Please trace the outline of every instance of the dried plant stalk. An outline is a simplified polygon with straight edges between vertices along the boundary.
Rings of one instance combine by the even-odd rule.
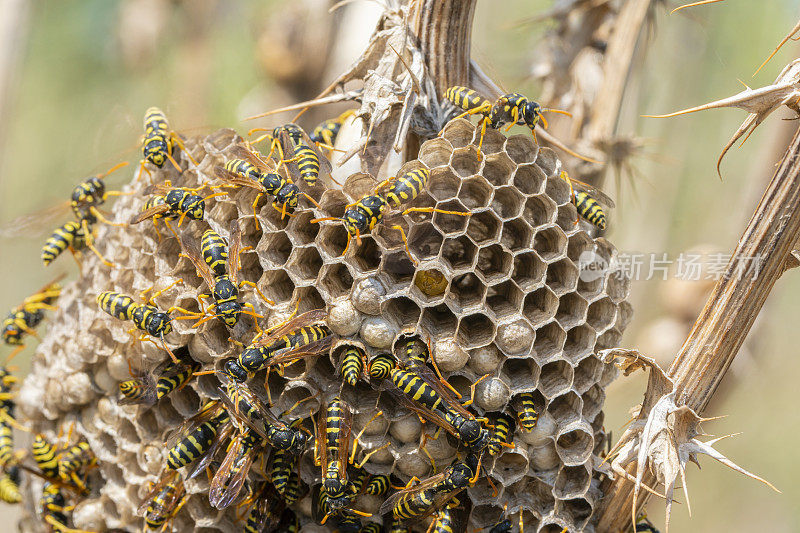
[[[667,373],[675,385],[675,404],[686,406],[699,413],[705,408],[722,380],[777,279],[782,274],[800,233],[800,128],[791,143],[736,248],[724,274],[718,282],[688,337]],[[597,530],[601,532],[618,532],[626,526],[634,500],[633,484],[618,476],[614,481],[606,482],[603,491],[605,495],[598,512],[600,519]],[[655,479],[649,472],[642,481],[647,485],[652,485]],[[636,501],[637,508],[642,508],[647,498],[646,493]],[[755,272],[747,271],[754,263],[758,266]],[[644,399],[646,404],[651,394],[649,389]],[[627,469],[631,474],[635,467]]]

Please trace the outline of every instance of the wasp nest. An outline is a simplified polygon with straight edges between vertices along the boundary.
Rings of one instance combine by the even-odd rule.
[[[478,154],[476,128],[464,119],[450,122],[439,136],[422,144],[418,160],[405,164],[401,172],[423,164],[431,170],[429,187],[410,205],[471,212],[471,216],[418,212],[390,217],[342,256],[348,237],[340,222],[311,223],[314,217],[341,216],[346,206],[376,185],[367,175],[351,175],[342,189],[320,186],[308,190],[322,210],[301,208],[285,219],[266,202],[253,218],[254,191],[241,189],[207,201],[206,221],[185,223],[179,230],[199,236],[209,226],[225,236],[231,220],[239,216],[243,230],[242,279],[254,281],[274,307],[244,293],[266,317],[261,325],[281,323],[299,302],[300,310],[327,308],[329,326],[339,337],[330,353],[289,367],[284,376],[270,375],[269,391],[276,408],[283,409],[306,397],[317,396],[302,407],[313,410],[342,387],[335,371],[343,348],[354,343],[371,355],[390,350],[402,332],[413,331],[431,343],[434,358],[448,381],[464,395],[480,376],[490,374],[476,388],[475,406],[480,414],[515,408],[520,393],[532,392],[539,415],[539,426],[531,433],[515,433],[514,447],[483,463],[498,493],[495,497],[485,476],[469,492],[472,504],[471,529],[497,521],[506,502],[510,513],[523,512],[526,531],[591,530],[591,514],[601,495],[595,465],[604,440],[602,404],[615,369],[596,358],[596,351],[617,346],[631,315],[627,279],[610,269],[596,276],[580,276],[578,259],[589,251],[612,265],[613,248],[604,239],[593,239],[577,221],[567,183],[559,179],[560,163],[552,150],[538,147],[530,135],[507,137],[497,131],[488,131]],[[149,343],[131,343],[127,324],[99,311],[94,296],[105,289],[130,294],[184,280],[156,298],[162,309],[175,305],[197,311],[196,295],[207,290],[171,234],[163,230],[160,238],[149,223],[125,228],[101,227],[97,247],[117,264],[112,270],[86,257],[81,278],[66,289],[20,393],[19,405],[34,427],[50,436],[72,421],[100,459],[92,482],[93,495],[74,510],[76,529],[139,528],[143,524],[136,511],[151,481],[159,474],[165,456],[164,435],[194,414],[206,398],[217,395],[218,378],[205,374],[151,408],[117,405],[117,383],[130,377],[128,361],[136,367],[155,365],[167,355]],[[341,394],[354,411],[354,432],[361,429],[379,405],[385,414],[368,426],[360,441],[365,451],[390,443],[364,466],[370,473],[393,472],[404,481],[432,473],[429,456],[419,450],[422,430],[418,419],[360,381],[355,389],[345,385]],[[172,346],[188,345],[192,357],[209,367],[239,352],[228,337],[245,342],[253,335],[252,317],[244,317],[232,331],[214,319],[193,330],[180,321],[167,339]],[[151,178],[189,187],[214,181],[213,170],[240,139],[229,129],[185,143],[198,165],[194,167],[181,152],[182,176],[167,165]],[[219,512],[208,504],[206,476],[187,481],[188,502],[172,523],[181,531],[237,531],[234,507]],[[115,219],[126,220],[140,209],[147,179],[142,176],[114,206]],[[457,450],[446,435],[426,444],[437,466],[449,464]],[[311,485],[319,475],[308,451],[300,467],[301,476]],[[381,501],[365,495],[353,507],[375,513]],[[409,259],[395,224],[404,228],[416,265]],[[309,522],[307,497],[296,505],[303,522]],[[28,487],[30,503],[39,487]]]

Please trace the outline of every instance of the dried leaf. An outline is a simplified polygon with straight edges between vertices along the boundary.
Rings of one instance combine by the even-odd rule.
[[[651,118],[666,118],[714,108],[735,107],[743,109],[750,114],[745,120],[722,150],[717,162],[717,171],[721,178],[720,166],[723,157],[734,143],[746,133],[745,141],[767,116],[784,104],[800,116],[800,68],[800,59],[796,59],[785,67],[773,84],[756,89],[752,89],[746,86],[745,90],[733,96],[695,107],[663,115],[642,115]]]
[[[704,442],[697,439],[702,433],[700,424],[714,419],[699,417],[690,407],[676,404],[674,387],[671,381],[653,359],[647,357],[634,350],[617,348],[600,351],[599,356],[605,363],[614,363],[627,375],[636,370],[649,370],[649,380],[644,402],[636,418],[630,425],[612,451],[614,458],[611,463],[611,470],[634,483],[633,519],[635,523],[636,500],[641,489],[660,495],[642,481],[648,468],[655,474],[657,481],[665,486],[666,512],[666,525],[668,531],[676,481],[680,478],[689,511],[691,515],[685,472],[686,464],[691,461],[699,465],[698,456],[704,454],[747,476],[762,482],[777,491],[773,485],[737,465],[712,447],[720,438]],[[635,475],[631,476],[625,469],[630,464],[636,464]]]

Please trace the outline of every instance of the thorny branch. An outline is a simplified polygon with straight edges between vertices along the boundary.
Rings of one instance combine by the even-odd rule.
[[[687,460],[695,460],[697,453],[705,453],[733,467],[721,454],[710,448],[715,441],[701,443],[694,438],[699,434],[698,424],[703,421],[696,413],[702,413],[722,380],[776,281],[791,262],[791,254],[800,234],[800,129],[798,129],[739,242],[723,275],[716,285],[687,339],[665,376],[672,384],[671,388],[649,386],[638,419],[642,422],[625,435],[619,446],[620,455],[611,463],[626,469],[628,476],[622,475],[604,483],[604,497],[598,511],[599,516],[598,531],[615,533],[624,529],[631,515],[643,507],[648,495],[638,494],[634,484],[624,478],[633,476],[645,485],[651,486],[658,480],[673,484],[677,476],[684,477],[684,466]],[[663,461],[668,456],[678,456],[676,462]],[[670,437],[662,440],[656,439],[659,435]],[[757,264],[753,265],[753,258],[758,258]]]

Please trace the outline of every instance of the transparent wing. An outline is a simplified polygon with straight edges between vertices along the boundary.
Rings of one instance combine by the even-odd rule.
[[[246,161],[253,165],[262,172],[270,172],[274,170],[274,164],[271,159],[264,158],[255,150],[242,145],[236,145],[230,149],[230,159],[241,159]]]
[[[238,286],[239,270],[239,258],[242,247],[242,234],[238,219],[234,219],[230,224],[229,233],[228,258],[227,257],[226,269],[232,283]]]
[[[447,473],[447,470],[445,470],[420,482],[420,483],[411,487],[397,491],[386,499],[380,507],[379,514],[382,515],[390,513],[400,500],[406,496],[412,495],[432,487],[443,481]]]
[[[241,412],[238,406],[239,402],[243,402],[252,406],[260,417],[268,424],[283,429],[287,427],[285,423],[277,419],[273,413],[264,406],[263,402],[243,383],[236,382],[227,377],[227,375],[221,373],[218,374],[225,384],[225,388],[219,386],[220,396],[220,400],[228,410],[229,414],[238,421],[238,424],[241,430],[246,426],[253,430],[264,439],[267,438],[265,430],[265,426],[260,426],[257,422],[246,417]]]
[[[315,309],[302,314],[293,318],[284,324],[281,325],[272,331],[256,340],[252,345],[256,347],[267,346],[284,335],[303,326],[310,325],[323,321],[327,316],[327,312],[322,309]]]
[[[615,203],[608,195],[596,187],[571,177],[567,177],[566,180],[571,183],[573,188],[588,193],[593,198],[602,204],[610,208],[615,208]]]
[[[203,279],[208,287],[209,291],[213,291],[214,287],[214,277],[210,269],[203,259],[197,243],[194,239],[190,239],[184,232],[178,240],[183,254],[192,262],[197,272]]]
[[[188,479],[192,479],[204,471],[216,455],[220,446],[230,438],[235,429],[234,425],[229,422],[224,427],[219,429],[216,437],[208,451],[200,459],[192,470]]]
[[[157,215],[165,213],[170,210],[168,204],[161,204],[142,211],[138,213],[132,217],[129,223],[132,224],[137,224],[142,222]]]
[[[162,475],[153,487],[152,487],[144,498],[142,503],[138,509],[138,514],[143,515],[155,496],[165,487],[169,484],[174,484],[177,488],[170,496],[170,497],[161,503],[158,507],[159,514],[167,514],[169,510],[177,504],[183,496],[184,492],[183,483],[179,473],[175,471],[171,471]]]
[[[329,335],[321,339],[295,348],[289,348],[279,351],[265,362],[265,366],[269,367],[283,364],[292,363],[310,356],[318,355],[327,352],[330,348],[334,339],[333,335]]]
[[[244,435],[239,435],[229,450],[223,462],[212,480],[209,491],[209,503],[218,509],[223,509],[229,506],[240,493],[252,465],[255,455],[260,452],[260,445],[246,450],[243,444]]]
[[[0,227],[0,237],[4,238],[19,237],[34,237],[39,236],[51,230],[58,224],[58,220],[68,213],[70,209],[70,200],[65,200],[57,203],[49,207],[17,218]]]
[[[261,191],[265,188],[258,182],[249,178],[247,178],[233,172],[228,171],[223,167],[217,166],[214,170],[217,177],[223,181],[230,183],[234,185],[247,187]]]
[[[455,428],[443,418],[443,416],[434,411],[428,409],[420,404],[415,403],[392,384],[390,384],[386,390],[394,398],[396,402],[400,403],[410,410],[418,414],[427,420],[440,427],[457,438],[461,439]]]

